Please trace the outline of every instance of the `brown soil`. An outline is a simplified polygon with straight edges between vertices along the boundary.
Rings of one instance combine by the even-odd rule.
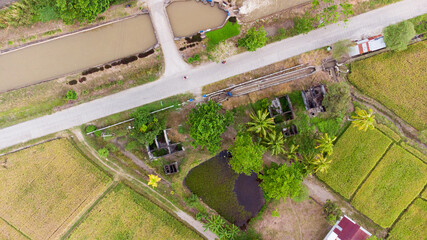
[[[324,238],[330,229],[331,227],[327,222],[322,214],[322,207],[312,200],[307,200],[301,203],[296,203],[289,199],[285,201],[281,200],[270,203],[265,212],[261,215],[261,219],[255,220],[251,224],[261,235],[263,240],[284,239],[290,240],[294,239],[303,240],[307,239],[314,240],[318,239],[320,240]],[[272,213],[276,208],[279,213],[279,217],[273,217]]]

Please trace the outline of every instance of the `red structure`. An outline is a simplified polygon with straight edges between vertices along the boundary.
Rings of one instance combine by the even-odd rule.
[[[324,239],[325,240],[365,240],[371,236],[371,233],[370,233],[355,222],[346,216],[344,215],[333,227]]]

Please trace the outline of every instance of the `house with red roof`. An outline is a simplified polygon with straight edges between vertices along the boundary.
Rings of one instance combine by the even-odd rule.
[[[344,215],[333,227],[323,240],[365,240],[371,236],[371,233],[370,233],[348,217]]]

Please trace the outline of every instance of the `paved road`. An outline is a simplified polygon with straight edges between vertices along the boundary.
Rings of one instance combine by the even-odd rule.
[[[305,52],[329,45],[339,40],[360,38],[362,34],[369,35],[379,33],[384,26],[427,13],[427,0],[406,0],[351,18],[346,27],[341,23],[334,24],[324,28],[315,30],[305,35],[296,36],[267,46],[255,52],[248,52],[234,56],[227,60],[227,65],[213,63],[190,69],[176,69],[154,82],[127,90],[46,116],[35,119],[0,130],[0,149],[76,126],[119,112],[171,96],[197,89],[205,85],[295,56]],[[182,79],[183,74],[190,77],[186,80]]]
[[[164,0],[148,0],[147,3],[150,12],[150,16],[152,20],[156,34],[158,40],[162,49],[165,61],[165,71],[164,76],[168,76],[172,75],[177,72],[190,69],[190,67],[183,59],[177,48],[175,43],[173,34],[166,11],[164,7]]]

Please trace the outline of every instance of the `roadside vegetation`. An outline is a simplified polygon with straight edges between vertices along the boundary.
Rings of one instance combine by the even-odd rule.
[[[425,59],[427,58],[427,45],[424,41],[407,47],[409,49],[399,52],[386,52],[363,60],[357,61],[351,64],[351,72],[348,77],[350,82],[362,92],[377,100],[415,128],[420,131],[426,128],[427,111],[424,91],[427,87],[425,79],[425,70],[427,66]]]
[[[384,156],[368,178],[357,192],[351,203],[359,210],[384,228],[390,227],[402,212],[418,195],[424,187],[427,181],[427,166],[419,159],[415,157],[397,145],[393,145],[390,149]]]

